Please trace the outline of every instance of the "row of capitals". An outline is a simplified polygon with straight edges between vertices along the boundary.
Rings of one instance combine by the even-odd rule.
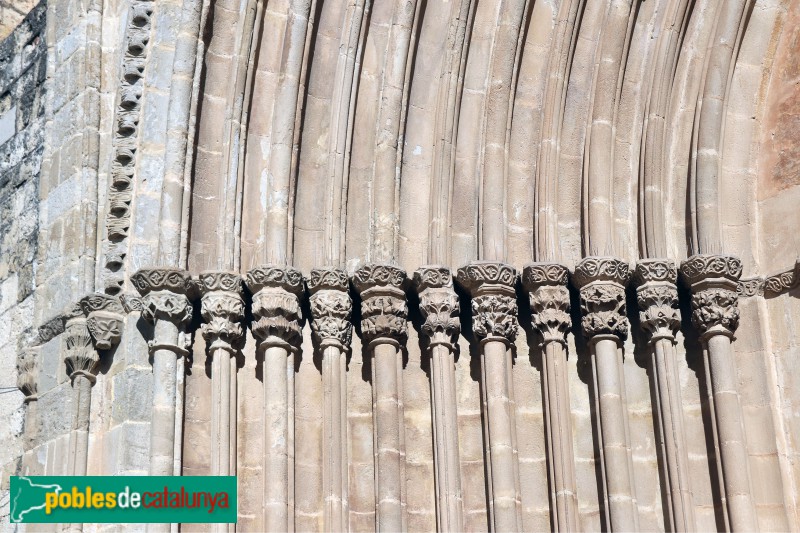
[[[301,301],[307,293],[312,331],[321,346],[348,350],[353,336],[351,285],[361,298],[361,332],[365,342],[401,344],[407,336],[408,309],[407,290],[418,293],[419,309],[424,321],[421,328],[431,345],[453,346],[460,332],[460,305],[456,283],[469,295],[472,314],[472,331],[479,340],[512,343],[519,332],[517,290],[520,285],[529,298],[532,324],[544,341],[565,344],[571,325],[569,284],[580,292],[581,329],[588,340],[612,337],[624,341],[628,333],[625,287],[635,285],[641,326],[651,340],[672,339],[681,325],[677,288],[679,280],[692,290],[692,321],[702,336],[717,334],[732,336],[739,322],[737,282],[743,269],[739,260],[733,256],[695,255],[679,265],[670,260],[647,259],[634,266],[613,257],[585,257],[572,271],[557,263],[532,263],[518,272],[513,266],[500,262],[476,261],[453,272],[444,266],[423,266],[410,276],[398,266],[371,263],[360,267],[350,277],[344,270],[328,267],[313,269],[308,276],[289,266],[269,265],[256,267],[244,274],[210,270],[194,276],[184,270],[164,267],[140,269],[130,279],[140,296],[94,294],[85,297],[57,321],[51,321],[39,328],[40,339],[64,334],[67,365],[75,372],[91,372],[98,359],[97,350],[109,349],[120,340],[123,313],[138,311],[148,322],[167,321],[184,329],[192,320],[195,301],[199,299],[203,324],[199,327],[209,349],[233,353],[243,345],[246,311],[245,292],[251,295],[249,327],[261,346],[282,346],[293,350],[299,345],[304,319]],[[35,386],[29,381],[34,365],[34,356],[23,349],[18,364],[26,395],[35,395]]]

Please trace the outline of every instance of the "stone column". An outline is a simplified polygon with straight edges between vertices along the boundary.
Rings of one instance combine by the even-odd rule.
[[[603,466],[604,496],[607,507],[607,528],[611,531],[638,531],[638,515],[635,500],[623,363],[622,343],[627,337],[629,326],[625,311],[625,288],[630,276],[629,266],[622,261],[609,257],[587,257],[576,266],[573,281],[580,290],[582,328],[590,346],[601,458]]]
[[[17,387],[24,395],[24,403],[26,407],[24,426],[24,450],[27,451],[33,448],[36,440],[38,422],[37,418],[38,398],[38,386],[40,363],[40,347],[29,347],[21,350],[17,357]]]
[[[414,273],[414,284],[420,299],[420,310],[425,320],[421,329],[427,338],[431,361],[430,366],[431,407],[433,424],[437,526],[438,531],[463,531],[463,501],[460,474],[460,467],[455,366],[455,348],[460,331],[459,312],[459,299],[453,288],[452,274],[448,268],[439,266],[423,266]]]
[[[509,265],[497,262],[474,262],[458,270],[457,280],[472,296],[473,333],[480,339],[481,363],[481,385],[485,420],[487,480],[490,500],[490,529],[496,532],[521,531],[521,524],[518,455],[516,440],[516,408],[513,390],[511,347],[518,333],[517,310],[515,287],[517,277],[516,270]]]
[[[677,532],[690,532],[696,529],[694,506],[690,484],[687,444],[683,418],[681,390],[675,345],[675,335],[681,324],[676,284],[677,280],[677,267],[671,260],[645,259],[638,263],[634,274],[641,325],[646,334],[651,355],[651,368],[657,400],[656,407],[661,441],[659,449],[664,467],[665,478],[664,482],[668,505],[667,514],[669,522],[666,526],[669,530]]]
[[[223,476],[236,475],[237,445],[237,365],[236,354],[244,345],[244,332],[241,322],[244,317],[244,308],[242,278],[238,274],[221,271],[207,271],[199,274],[197,283],[201,296],[201,312],[204,322],[200,329],[206,342],[206,350],[211,363],[212,412],[211,417],[211,474]],[[215,531],[234,531],[234,524],[214,524]]]
[[[287,266],[264,265],[250,270],[246,276],[246,285],[253,295],[251,329],[258,342],[258,351],[263,354],[263,372],[265,413],[264,424],[264,491],[265,529],[271,532],[290,531],[294,529],[293,469],[294,449],[294,359],[302,337],[302,315],[299,298],[305,290],[301,272]]]
[[[88,457],[88,439],[91,398],[91,389],[96,380],[96,371],[100,358],[97,350],[107,350],[120,341],[123,309],[117,298],[103,294],[93,294],[83,298],[80,303],[73,306],[66,315],[66,321],[63,341],[67,373],[71,380],[75,408],[70,439],[67,470],[68,475],[86,476]]]
[[[727,515],[731,531],[756,531],[758,527],[752,495],[742,414],[736,385],[737,379],[731,342],[739,320],[737,285],[742,269],[741,262],[736,257],[719,255],[695,255],[683,262],[680,268],[683,281],[690,287],[692,294],[692,322],[699,332],[704,351],[706,376],[710,392],[716,435]]]
[[[142,317],[154,325],[154,338],[148,343],[153,362],[153,412],[151,424],[150,463],[150,475],[170,476],[176,474],[174,462],[178,361],[188,355],[189,339],[184,329],[192,319],[193,309],[188,295],[191,289],[191,280],[187,271],[166,267],[140,269],[131,277],[131,281],[142,297]],[[150,525],[149,530],[169,531],[169,524]]]
[[[311,325],[314,336],[322,355],[323,405],[323,466],[324,530],[334,532],[348,532],[348,486],[346,358],[350,348],[352,336],[352,301],[348,293],[349,280],[345,271],[334,268],[318,268],[312,270],[307,282],[310,295]]]
[[[529,296],[532,315],[532,325],[542,339],[542,384],[545,412],[548,464],[551,480],[551,512],[553,531],[558,532],[580,531],[575,473],[567,361],[568,352],[566,339],[571,323],[570,312],[570,296],[567,286],[569,272],[566,267],[553,263],[534,263],[523,268],[521,282]]]
[[[353,275],[353,282],[362,299],[362,334],[371,358],[373,401],[373,414],[376,497],[376,531],[389,532],[406,531],[405,507],[405,461],[402,387],[402,348],[407,336],[407,320],[408,310],[404,290],[407,280],[405,272],[397,267],[381,264],[367,264],[358,269]]]

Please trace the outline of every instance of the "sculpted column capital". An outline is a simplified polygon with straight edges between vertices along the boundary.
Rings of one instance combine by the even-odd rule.
[[[79,375],[87,377],[93,384],[96,379],[96,369],[100,358],[93,344],[93,340],[87,325],[87,319],[77,304],[67,316],[66,324],[62,339],[65,354],[64,358],[68,375],[72,381]]]
[[[251,330],[262,347],[279,346],[287,349],[295,349],[302,336],[302,314],[299,298],[304,292],[304,284],[301,272],[288,266],[264,265],[252,269],[246,274],[245,283],[253,295],[252,310],[254,319],[251,325]]]
[[[405,296],[405,290],[408,280],[405,271],[393,265],[374,263],[369,263],[359,268],[353,275],[353,284],[361,296],[362,300],[361,308],[362,316],[361,329],[365,339],[369,344],[387,342],[398,345],[403,343],[407,336],[407,324],[408,308]]]
[[[742,272],[741,262],[737,257],[721,255],[696,255],[689,258],[681,264],[680,270],[682,279],[692,291],[692,322],[701,334],[701,340],[705,340],[716,334],[721,334],[732,338],[739,321],[737,282]]]
[[[414,273],[413,281],[420,298],[420,311],[425,320],[421,329],[429,338],[431,347],[438,345],[444,345],[453,351],[460,331],[459,313],[460,309],[458,297],[453,288],[452,272],[447,268],[440,266],[422,266]]]
[[[571,324],[570,312],[570,297],[567,285],[569,274],[568,269],[560,264],[552,263],[534,263],[524,267],[521,277],[521,282],[524,288],[528,292],[532,314],[532,324],[542,337],[543,343],[556,342],[566,346],[566,337]]]
[[[190,322],[192,317],[192,307],[189,296],[192,286],[191,277],[187,271],[179,269],[166,267],[142,268],[131,277],[131,282],[142,297],[142,317],[153,324],[158,320],[165,320],[179,326],[184,326]]]
[[[673,261],[665,259],[643,259],[637,264],[633,277],[633,281],[637,288],[637,300],[641,325],[648,335],[648,341],[651,345],[660,339],[668,339],[674,343],[676,333],[680,327],[680,316],[676,283],[677,279],[677,266]]]
[[[40,353],[39,347],[29,347],[21,350],[17,356],[17,387],[25,396],[25,403],[38,399],[38,381],[40,365],[39,361]]]
[[[504,263],[484,261],[476,261],[459,269],[457,275],[457,282],[468,291],[472,298],[473,331],[482,341],[491,340],[498,340],[509,344],[515,341],[518,331],[516,293],[515,288],[517,277],[515,268]]]
[[[311,328],[321,347],[335,346],[342,351],[349,351],[352,338],[352,300],[348,293],[349,280],[345,271],[333,267],[313,268],[309,277],[306,281],[310,295],[311,319]]]
[[[96,349],[107,350],[120,342],[124,309],[118,298],[102,293],[94,293],[81,298],[79,304],[84,314],[87,318],[87,327],[94,340]]]
[[[241,276],[235,273],[222,271],[204,271],[199,274],[196,283],[201,296],[201,314],[205,323],[201,325],[201,332],[206,342],[207,351],[211,353],[218,349],[224,350],[232,356],[244,345],[244,332],[241,322],[244,317],[243,285]]]
[[[576,265],[573,281],[580,291],[582,326],[586,338],[591,342],[611,337],[618,342],[624,341],[627,337],[629,325],[626,315],[626,305],[625,288],[630,278],[630,269],[626,262],[610,257],[587,257]]]

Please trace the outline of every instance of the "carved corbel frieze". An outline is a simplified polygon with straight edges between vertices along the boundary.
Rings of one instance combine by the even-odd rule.
[[[352,337],[352,300],[348,293],[348,287],[349,281],[347,275],[342,269],[331,268],[313,268],[306,283],[310,294],[311,320],[312,331],[322,349],[332,345],[344,352],[350,349]]]
[[[188,349],[190,340],[184,329],[192,320],[193,308],[189,296],[193,287],[189,273],[180,269],[165,267],[144,268],[136,272],[131,278],[132,283],[142,297],[142,317],[156,326],[155,338],[149,342],[150,351],[163,350],[169,350],[180,356],[188,355]],[[159,334],[159,322],[165,322],[171,324],[177,331],[175,336],[172,332],[168,335]]]
[[[630,279],[629,265],[621,260],[609,257],[589,257],[584,259],[576,266],[573,281],[580,291],[583,333],[590,342],[603,338],[614,337],[619,343],[627,338],[629,327],[626,311],[625,287]]]
[[[739,319],[737,283],[742,271],[741,261],[737,257],[720,255],[695,255],[683,262],[680,269],[682,279],[692,291],[692,322],[700,333],[703,340],[716,334],[722,334],[732,339],[738,325]]]
[[[764,293],[769,296],[777,296],[800,285],[800,259],[798,259],[795,264],[794,268],[768,277],[764,281]]]
[[[119,297],[122,306],[125,312],[129,314],[135,312],[141,313],[143,310],[143,305],[142,298],[137,295],[129,293],[122,293]]]
[[[119,300],[115,297],[100,293],[95,293],[81,298],[80,305],[82,310],[87,319],[87,326],[94,340],[96,348],[100,350],[109,350],[114,345],[119,344],[121,337],[123,316],[124,310]]]
[[[528,292],[532,314],[532,324],[542,338],[543,345],[549,342],[557,342],[566,347],[566,336],[571,325],[570,310],[570,297],[567,285],[569,273],[567,267],[554,263],[537,263],[526,266],[522,271],[521,282],[524,288]]]
[[[394,344],[399,347],[405,340],[407,336],[407,324],[408,308],[405,296],[405,288],[407,281],[406,273],[401,269],[392,265],[380,264],[367,264],[358,269],[353,276],[353,284],[362,297],[361,311],[362,315],[361,327],[364,338],[370,344],[378,342],[386,342]]]
[[[517,277],[516,270],[511,266],[503,263],[493,262],[474,262],[458,270],[457,278],[458,283],[468,291],[472,298],[473,332],[482,342],[492,340],[502,341],[508,345],[513,343],[518,333],[517,309],[515,286]]]
[[[421,329],[429,338],[431,348],[438,345],[444,345],[453,351],[460,331],[459,313],[460,309],[458,297],[453,288],[452,274],[448,268],[437,266],[427,266],[419,268],[414,274],[414,285],[419,294],[420,302],[420,310],[425,321]]]
[[[40,364],[40,351],[39,347],[31,347],[22,349],[18,354],[17,359],[17,388],[25,395],[24,402],[27,403],[38,399],[38,383]]]
[[[754,278],[742,279],[737,282],[737,293],[740,298],[747,298],[757,296],[764,296],[765,282],[764,278],[758,277],[752,277]]]
[[[677,290],[677,266],[672,260],[644,259],[637,264],[633,277],[633,282],[636,287],[640,321],[641,326],[648,335],[648,343],[653,344],[663,338],[674,342],[675,336],[681,324]]]
[[[254,319],[251,325],[252,332],[262,347],[279,346],[289,349],[296,349],[302,334],[302,314],[299,298],[304,291],[303,275],[297,270],[287,266],[264,265],[250,270],[246,276],[246,285],[253,295],[252,308]]]
[[[207,271],[199,274],[197,281],[197,286],[201,295],[201,315],[205,322],[201,326],[201,333],[206,342],[206,349],[210,354],[219,349],[223,350],[232,355],[244,345],[244,331],[241,323],[244,317],[244,307],[242,277],[234,273],[219,271]]]

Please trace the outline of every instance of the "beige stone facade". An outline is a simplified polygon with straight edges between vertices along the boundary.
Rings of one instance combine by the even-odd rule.
[[[239,522],[235,525],[153,525],[151,531],[800,531],[800,1],[784,0],[42,0],[0,46],[0,499],[0,530],[47,531],[49,527],[8,523],[8,475],[238,475]],[[83,531],[142,530],[144,525],[83,525]],[[27,13],[32,6],[0,1],[0,12]]]

